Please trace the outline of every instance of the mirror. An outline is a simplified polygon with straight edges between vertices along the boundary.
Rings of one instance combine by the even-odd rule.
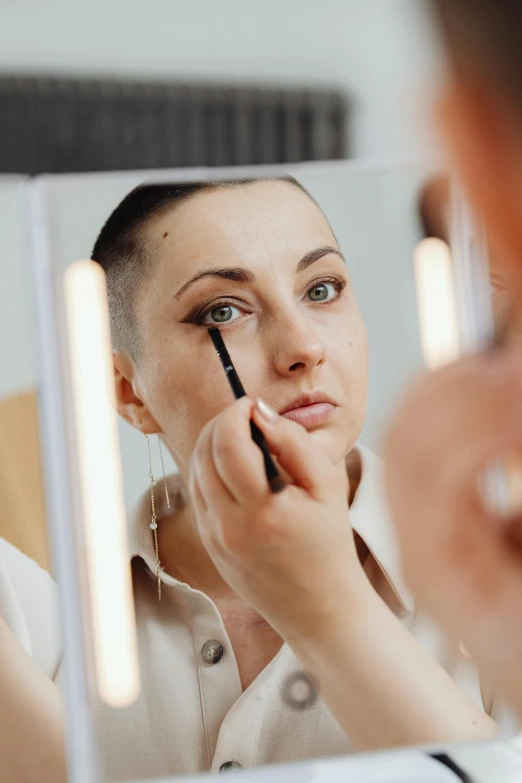
[[[2,467],[0,473],[0,491],[1,507],[0,536],[25,553],[45,569],[50,568],[45,530],[43,486],[37,436],[37,404],[35,392],[35,371],[31,325],[29,314],[30,309],[27,228],[23,185],[24,177],[0,177],[0,208],[1,216],[0,247],[3,281],[0,291],[0,309],[2,313],[3,338],[0,345],[1,364],[0,381],[0,449],[2,456]]]
[[[141,685],[136,702],[116,709],[96,698],[93,721],[101,744],[105,780],[119,781],[219,771],[348,754],[400,744],[419,744],[414,728],[406,741],[362,732],[348,737],[327,707],[313,677],[278,632],[225,582],[201,542],[187,486],[190,455],[205,424],[234,401],[205,327],[218,324],[245,390],[308,429],[314,445],[347,471],[346,522],[352,526],[357,557],[379,602],[379,618],[396,618],[407,633],[407,646],[428,653],[429,665],[446,672],[448,693],[461,692],[509,733],[513,728],[507,711],[483,681],[464,649],[450,642],[415,606],[403,581],[380,476],[380,440],[386,417],[403,384],[422,366],[413,264],[413,249],[424,235],[418,198],[430,172],[419,166],[378,167],[342,163],[241,171],[213,170],[211,183],[202,171],[44,177],[28,187],[50,247],[49,259],[60,297],[68,268],[77,259],[95,257],[107,270],[114,354],[124,499],[128,520]],[[350,675],[379,706],[379,678],[367,661],[387,644],[387,624],[370,629],[374,647],[359,659],[361,670]],[[398,683],[411,676],[410,706],[397,702],[397,710],[410,709],[413,728],[419,703],[429,712],[431,695],[418,686],[422,673],[395,668]],[[448,726],[433,741],[444,743],[455,738]],[[156,536],[160,563],[161,602],[156,579]],[[460,732],[460,740],[477,737],[472,728]],[[234,272],[208,275],[209,270],[233,267]],[[81,649],[89,659],[90,630]],[[365,721],[377,724],[380,707]],[[367,703],[360,702],[353,711],[367,712]]]

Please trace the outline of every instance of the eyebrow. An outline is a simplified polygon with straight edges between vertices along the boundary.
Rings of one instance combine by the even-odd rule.
[[[202,279],[209,277],[229,280],[245,284],[255,282],[255,275],[251,272],[243,268],[229,267],[231,268],[217,268],[204,271],[197,274],[186,283],[182,287],[175,295],[175,299],[179,300],[183,295],[193,284]],[[311,251],[304,256],[298,263],[296,269],[296,273],[301,273],[314,263],[326,255],[332,254],[337,255],[345,264],[345,260],[340,250],[332,246],[322,246]]]

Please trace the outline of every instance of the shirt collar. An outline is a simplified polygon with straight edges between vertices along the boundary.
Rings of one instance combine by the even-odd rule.
[[[350,521],[353,528],[359,535],[366,545],[402,606],[408,612],[413,611],[414,605],[413,599],[405,584],[401,571],[398,549],[389,512],[385,503],[381,460],[364,447],[358,447],[362,464],[361,480],[350,509]],[[150,491],[146,491],[138,502],[130,517],[130,558],[141,557],[153,572],[155,558],[152,534],[150,529],[151,515]],[[159,525],[162,518],[183,508],[187,501],[187,491],[179,474],[173,474],[167,477],[167,486],[171,508],[168,509],[163,485],[156,490],[155,495],[156,515]]]
[[[400,558],[393,523],[385,499],[383,475],[383,462],[365,447],[358,446],[362,463],[362,475],[358,489],[350,509],[350,519],[352,527],[359,535],[366,545],[405,610],[412,613],[414,607],[414,600],[404,581],[400,564]]]

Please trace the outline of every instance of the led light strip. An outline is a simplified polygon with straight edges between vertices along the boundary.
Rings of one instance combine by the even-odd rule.
[[[113,707],[129,706],[139,694],[139,673],[135,622],[120,455],[115,406],[114,382],[105,276],[100,266],[91,261],[77,261],[68,267],[64,276],[65,299],[67,318],[81,489],[93,631],[94,650],[98,691],[103,701]]]
[[[423,240],[417,245],[414,255],[415,276],[420,326],[421,343],[425,361],[430,370],[436,369],[446,363],[456,360],[459,354],[459,332],[454,291],[451,255],[447,244],[440,239],[429,238]]]

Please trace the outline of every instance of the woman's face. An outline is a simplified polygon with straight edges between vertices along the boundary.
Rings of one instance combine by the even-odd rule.
[[[143,412],[149,431],[160,430],[182,474],[186,474],[189,458],[203,426],[234,399],[206,329],[218,325],[246,391],[252,399],[260,397],[281,413],[298,402],[302,395],[313,394],[330,402],[294,414],[335,461],[343,459],[358,438],[365,417],[367,393],[367,343],[365,329],[339,247],[323,213],[309,197],[294,185],[282,182],[261,181],[251,185],[218,188],[199,193],[152,223],[146,233],[154,259],[154,269],[139,291],[136,303],[136,318],[140,334],[141,354],[133,369],[133,389],[145,406]]]

